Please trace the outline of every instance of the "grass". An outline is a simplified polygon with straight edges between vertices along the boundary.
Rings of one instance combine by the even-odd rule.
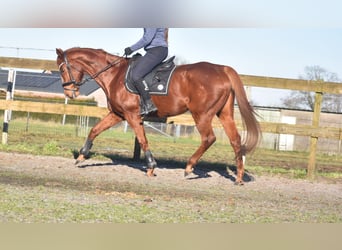
[[[11,183],[11,186],[4,184],[0,184],[0,217],[3,221],[26,222],[114,222],[156,223],[165,222],[176,223],[202,221],[222,221],[222,218],[227,217],[228,208],[223,211],[213,211],[213,206],[208,206],[207,200],[203,200],[197,205],[198,209],[197,213],[193,213],[193,205],[186,200],[183,195],[170,197],[161,195],[152,202],[145,199],[147,191],[139,187],[129,192],[118,192],[116,188],[101,187],[95,190],[89,183],[79,183],[61,178],[57,180],[49,180],[45,178],[39,178],[22,174],[19,175],[8,172],[1,175],[6,177],[7,184]],[[49,183],[54,183],[59,180],[59,186],[49,186]],[[22,186],[17,184],[24,182],[31,185]]]
[[[314,205],[306,204],[301,201],[289,200],[274,193],[260,194],[253,191],[249,194],[231,190],[230,194],[217,194],[210,192],[211,196],[199,197],[200,193],[192,193],[186,189],[178,193],[170,192],[169,188],[165,191],[163,186],[159,186],[157,191],[150,186],[142,188],[137,187],[129,192],[119,192],[114,188],[105,190],[104,187],[95,189],[90,185],[86,185],[61,178],[58,179],[60,185],[56,185],[55,180],[43,179],[32,176],[7,174],[7,179],[12,185],[0,183],[0,222],[18,222],[23,223],[31,222],[66,223],[70,222],[95,223],[101,222],[122,223],[191,223],[195,222],[226,223],[268,223],[291,222],[341,222],[341,217],[338,211],[331,208],[334,204],[329,204],[329,209],[322,209],[325,205]],[[33,185],[17,185],[25,180],[28,184],[27,179],[31,179]],[[146,198],[149,193],[155,193],[152,200]],[[269,197],[272,202],[265,202],[265,197]]]

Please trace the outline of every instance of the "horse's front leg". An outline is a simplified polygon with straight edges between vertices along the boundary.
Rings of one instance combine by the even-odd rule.
[[[145,131],[141,117],[136,115],[131,115],[133,116],[126,117],[127,122],[129,123],[131,127],[134,131],[141,148],[144,152],[147,165],[147,176],[151,177],[155,176],[154,172],[153,172],[155,167],[157,167],[157,163],[154,158],[149,148],[148,141],[146,137]]]
[[[110,112],[92,128],[83,146],[80,150],[79,155],[75,163],[76,164],[80,163],[80,162],[84,161],[89,154],[89,152],[93,144],[94,139],[101,133],[106,130],[113,126],[119,122],[121,122],[123,119],[112,112]]]

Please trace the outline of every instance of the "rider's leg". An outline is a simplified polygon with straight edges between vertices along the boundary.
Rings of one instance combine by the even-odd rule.
[[[159,64],[167,57],[168,52],[168,48],[164,47],[156,47],[146,51],[146,53],[143,57],[139,58],[135,66],[132,71],[132,78],[135,84],[135,86],[139,93],[142,99],[143,107],[142,114],[147,114],[151,112],[158,110],[153,103],[150,96],[148,86],[143,82],[143,78],[155,68]]]

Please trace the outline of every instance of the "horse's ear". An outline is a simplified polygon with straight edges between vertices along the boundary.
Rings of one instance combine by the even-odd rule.
[[[63,57],[63,50],[59,48],[56,48],[56,53],[59,57]]]

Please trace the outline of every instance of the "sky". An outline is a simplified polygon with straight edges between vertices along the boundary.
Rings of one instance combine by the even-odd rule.
[[[318,65],[342,79],[342,17],[340,13],[342,2],[330,0],[321,1],[307,0],[270,1],[266,0],[252,1],[243,0],[234,2],[229,0],[220,1],[216,0],[209,1],[197,0],[195,6],[193,0],[183,1],[174,0],[172,5],[161,1],[148,0],[136,8],[129,7],[132,0],[98,0],[96,9],[84,0],[81,15],[69,15],[70,10],[82,1],[60,1],[49,4],[50,13],[46,13],[38,4],[43,1],[37,0],[30,1],[37,8],[28,8],[26,1],[6,0],[1,10],[9,10],[18,2],[24,3],[20,9],[16,8],[14,17],[10,15],[10,11],[4,11],[0,19],[0,56],[12,56],[56,60],[55,48],[66,49],[77,46],[82,47],[101,48],[111,53],[122,55],[125,47],[132,45],[142,36],[142,29],[137,27],[155,27],[160,24],[170,27],[169,36],[169,56],[173,55],[188,63],[204,61],[232,66],[239,74],[289,78],[297,78],[303,74],[306,66]],[[286,93],[272,89],[252,90],[253,102],[262,105],[276,105]],[[149,15],[153,8],[148,8],[150,3],[160,8],[158,14]],[[60,14],[61,6],[68,6]],[[106,15],[99,16],[99,12]],[[137,8],[140,12],[135,14]]]

